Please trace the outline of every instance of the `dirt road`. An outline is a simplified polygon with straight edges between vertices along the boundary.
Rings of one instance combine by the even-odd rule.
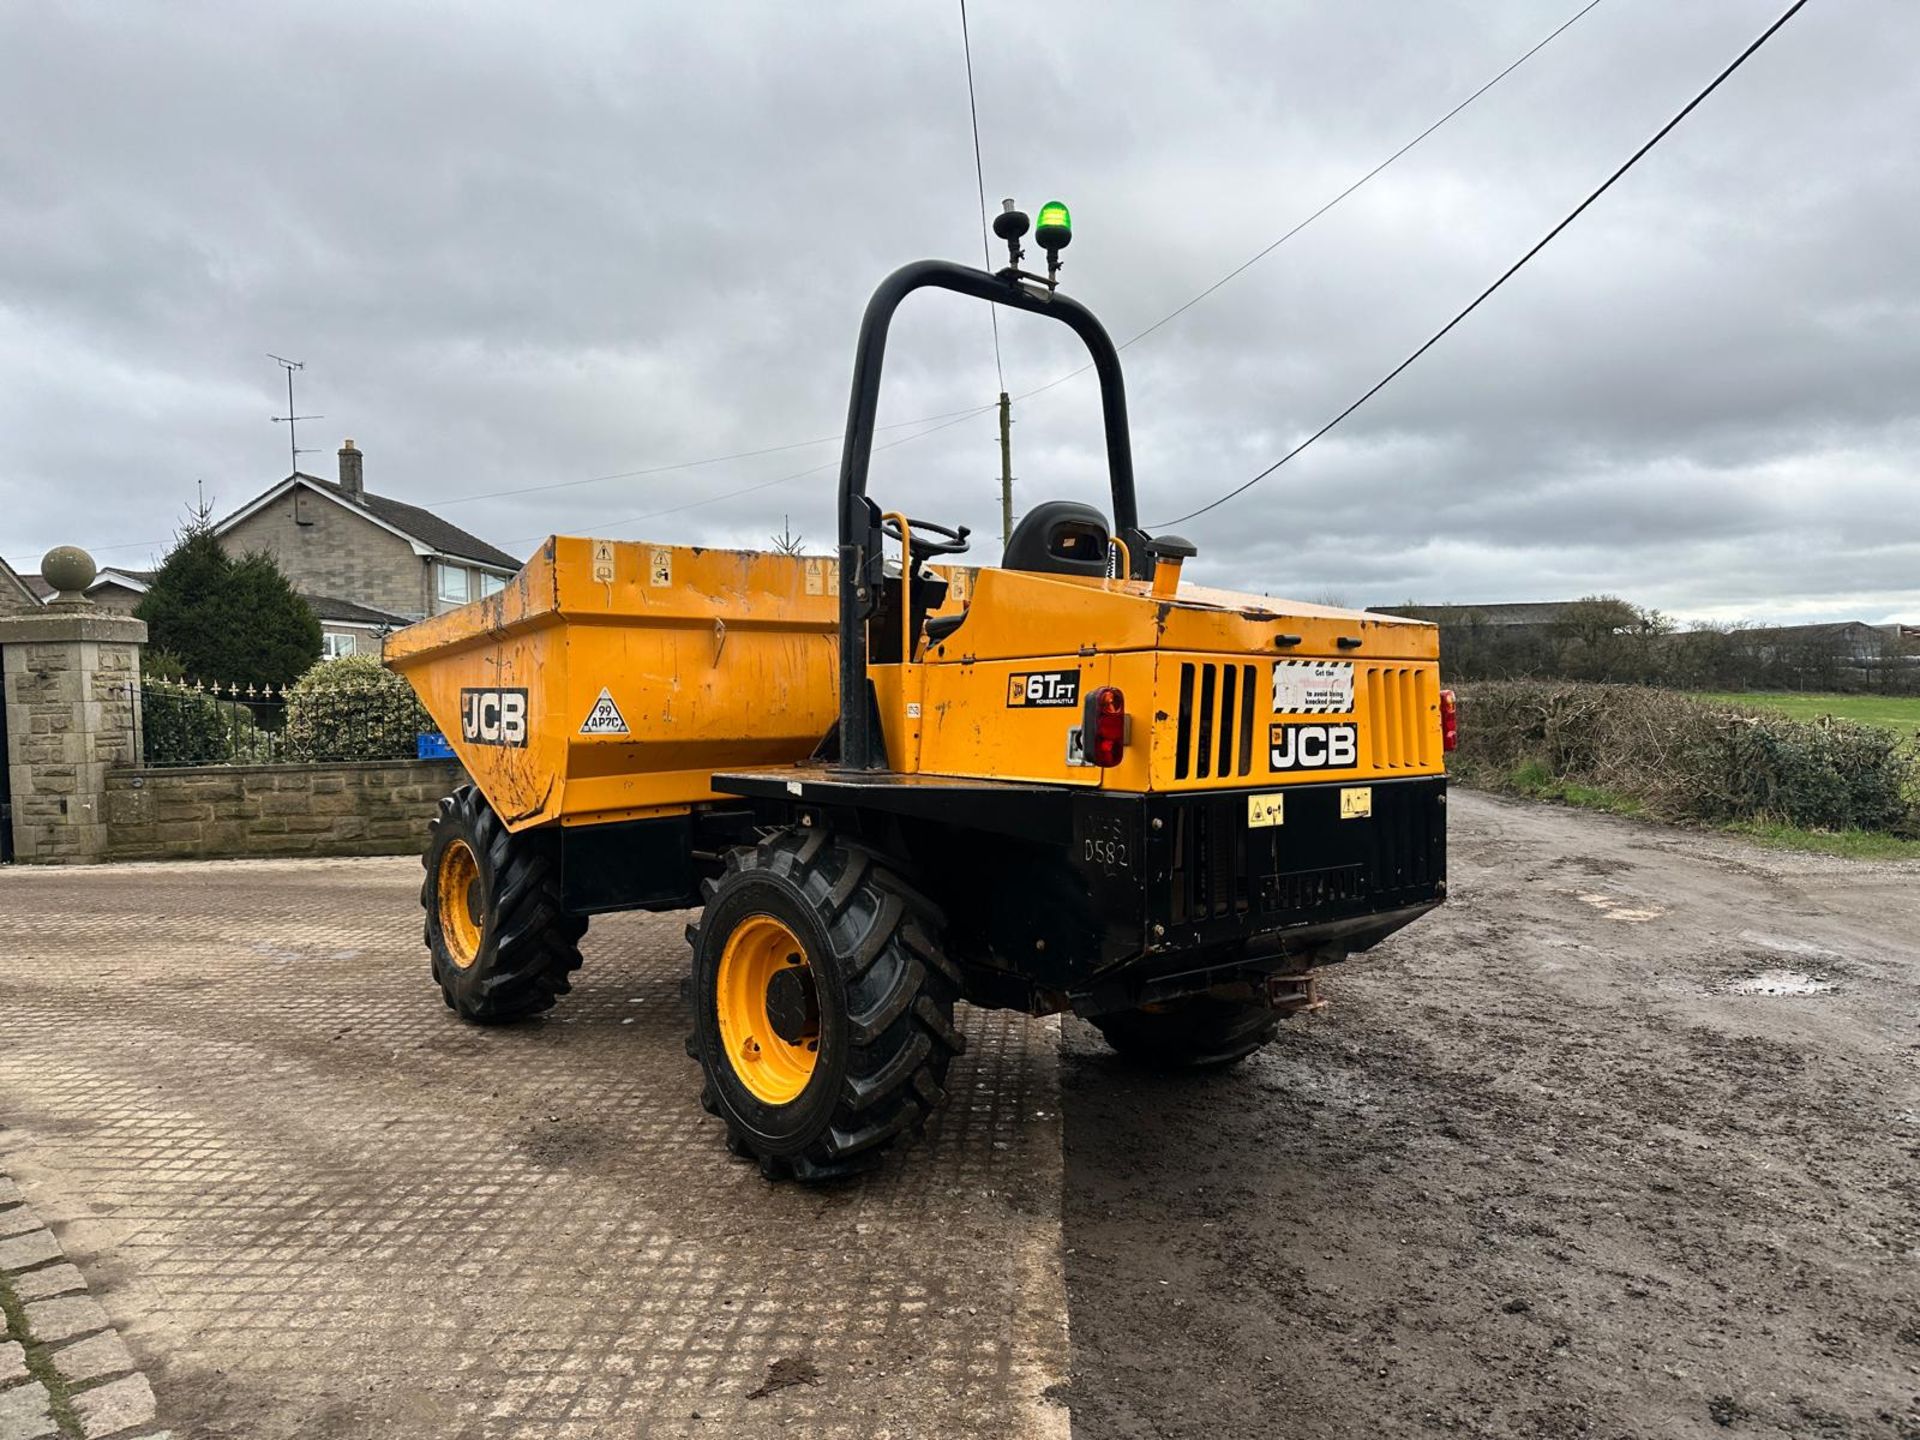
[[[681,916],[596,920],[577,989],[549,1021],[492,1032],[459,1026],[440,1006],[420,958],[415,864],[385,861],[112,867],[0,873],[0,1164],[59,1238],[145,1375],[176,1438],[634,1436],[1061,1437],[1113,1440],[1141,1437],[1682,1436],[1920,1437],[1920,869],[1787,856],[1652,826],[1456,795],[1452,905],[1331,977],[1329,1005],[1237,1072],[1154,1080],[1111,1062],[1090,1031],[980,1013],[931,1140],[855,1186],[820,1193],[773,1187],[723,1156],[680,1046]],[[1812,994],[1735,993],[1743,982],[1790,970]]]
[[[1496,1436],[1920,1436],[1920,867],[1806,858],[1584,813],[1456,794],[1452,821],[1454,904],[1336,974],[1324,991],[1332,1003],[1236,1073],[1198,1080],[1148,1080],[1115,1067],[1086,1026],[1069,1027],[1063,1071],[1067,1122],[1066,1246],[1074,1350],[1073,1431],[1082,1440],[1146,1437],[1366,1437],[1433,1432]],[[1804,975],[1815,994],[1733,993],[1768,971]],[[1799,988],[1776,974],[1749,989]]]

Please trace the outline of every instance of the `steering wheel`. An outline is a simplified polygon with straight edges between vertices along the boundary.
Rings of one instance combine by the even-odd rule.
[[[906,557],[910,565],[931,557],[962,554],[970,550],[969,527],[963,525],[955,529],[908,516],[907,522],[911,532],[910,542],[902,535],[898,524],[891,516],[882,521],[883,532],[896,541],[909,545],[911,553]],[[945,538],[926,539],[927,534]]]

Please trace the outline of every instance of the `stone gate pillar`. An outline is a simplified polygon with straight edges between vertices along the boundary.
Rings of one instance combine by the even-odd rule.
[[[106,849],[106,774],[113,766],[139,763],[138,712],[139,652],[148,635],[145,622],[98,609],[83,593],[98,572],[90,556],[75,547],[57,547],[42,560],[42,576],[60,592],[37,613],[0,618],[0,671],[8,720],[6,729],[15,859],[22,862],[73,862],[98,858]]]

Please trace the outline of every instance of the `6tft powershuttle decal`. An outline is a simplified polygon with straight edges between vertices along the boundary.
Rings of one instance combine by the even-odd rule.
[[[1012,253],[997,275],[937,260],[906,265],[880,284],[860,329],[840,476],[835,558],[554,536],[501,593],[393,635],[385,658],[412,683],[475,782],[442,801],[425,854],[425,939],[445,1002],[466,1020],[495,1024],[545,1012],[568,988],[592,914],[699,907],[686,990],[705,1106],[724,1123],[729,1147],[773,1177],[832,1178],[865,1165],[939,1106],[949,1061],[962,1047],[955,1002],[1086,1016],[1121,1053],[1167,1065],[1227,1064],[1261,1047],[1284,1015],[1313,1004],[1315,970],[1373,945],[1445,897],[1445,753],[1454,723],[1429,624],[1182,585],[1190,543],[1139,526],[1120,360],[1092,313],[1019,265],[1026,218],[1011,210],[995,224]],[[897,306],[926,287],[952,291],[1064,323],[1084,341],[1100,380],[1113,514],[1066,500],[1033,505],[1009,537],[999,567],[964,567],[969,533],[882,509],[866,492],[885,342]],[[1038,237],[1053,260],[1068,234],[1065,207],[1047,207]]]

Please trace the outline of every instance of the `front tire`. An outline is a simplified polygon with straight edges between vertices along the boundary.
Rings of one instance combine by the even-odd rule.
[[[1280,1016],[1264,1006],[1200,995],[1157,1006],[1092,1017],[1091,1022],[1115,1051],[1137,1064],[1160,1069],[1210,1069],[1231,1066],[1265,1046],[1277,1034]]]
[[[422,859],[426,874],[421,897],[433,973],[448,1006],[467,1021],[484,1024],[505,1023],[545,1012],[570,988],[570,974],[582,964],[578,943],[588,927],[587,919],[564,910],[550,834],[538,831],[512,835],[474,787],[468,784],[442,800],[429,828],[429,842]]]
[[[941,950],[941,912],[897,877],[874,853],[817,828],[791,828],[728,855],[724,875],[708,885],[702,919],[687,932],[694,953],[689,988],[694,1020],[687,1051],[704,1069],[703,1106],[725,1122],[732,1153],[757,1162],[766,1177],[824,1181],[866,1168],[902,1134],[917,1133],[942,1099],[948,1062],[965,1047],[951,1017],[962,977]]]

